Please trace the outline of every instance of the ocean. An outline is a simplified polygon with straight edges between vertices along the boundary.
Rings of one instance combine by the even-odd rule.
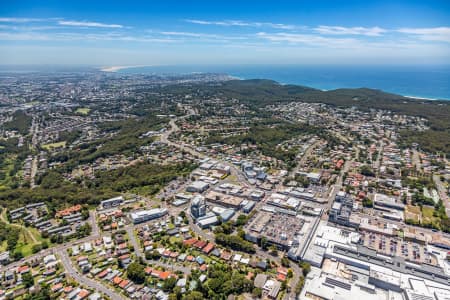
[[[323,90],[329,90],[341,88],[359,88],[363,87],[383,90],[384,91],[410,97],[433,99],[450,100],[450,65],[444,66],[313,66],[291,65],[240,65],[230,66],[212,65],[206,66],[184,65],[182,66],[155,66],[122,68],[117,72],[129,74],[186,74],[196,72],[224,73],[242,79],[271,79],[283,84],[294,84],[312,87]]]

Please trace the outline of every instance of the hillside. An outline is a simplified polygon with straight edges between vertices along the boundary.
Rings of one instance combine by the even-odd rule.
[[[325,91],[298,85],[283,85],[271,80],[253,79],[251,80],[233,80],[220,83],[192,85],[180,85],[163,87],[163,91],[175,94],[182,94],[193,92],[206,96],[213,95],[225,97],[231,99],[237,99],[253,108],[258,109],[270,104],[291,102],[292,101],[316,102],[343,107],[356,107],[361,110],[376,109],[390,110],[402,114],[425,117],[429,122],[430,130],[423,132],[402,132],[402,142],[410,144],[417,141],[424,150],[432,152],[443,152],[450,156],[450,101],[436,101],[406,98],[402,96],[368,88],[348,89],[341,89]]]

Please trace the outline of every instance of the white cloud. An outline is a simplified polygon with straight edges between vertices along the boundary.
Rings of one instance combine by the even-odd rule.
[[[285,42],[293,44],[304,44],[312,46],[332,47],[347,48],[351,48],[356,46],[360,43],[358,40],[350,38],[329,38],[321,36],[309,34],[284,33],[274,33],[258,32],[257,37],[265,39],[274,42]]]
[[[52,39],[52,38],[47,35],[43,34],[27,33],[16,33],[0,32],[0,40],[17,41],[48,41]]]
[[[450,27],[435,27],[433,28],[402,28],[397,30],[398,32],[408,34],[417,35],[420,39],[428,41],[439,41],[450,42]]]
[[[182,40],[193,40],[205,42],[217,42],[226,43],[238,40],[242,41],[243,40],[247,40],[250,36],[239,36],[227,35],[223,35],[204,33],[190,32],[168,31],[158,32],[164,36],[168,36],[175,39]]]
[[[177,42],[177,40],[166,38],[157,38],[146,36],[139,36],[123,35],[119,33],[92,34],[72,33],[44,33],[26,32],[16,33],[0,32],[0,40],[7,41],[7,40],[12,41],[94,41],[124,41],[139,42],[166,43],[170,43]]]
[[[125,27],[123,25],[115,24],[108,24],[96,22],[80,21],[68,21],[62,20],[57,22],[60,25],[67,26],[86,27],[108,28],[121,28]]]
[[[0,22],[13,23],[22,23],[35,22],[42,21],[42,19],[32,18],[18,18],[12,17],[14,18],[5,17],[1,17],[0,20]]]
[[[231,20],[215,21],[195,20],[189,19],[184,21],[195,24],[204,25],[230,26],[253,27],[269,27],[277,29],[280,29],[291,30],[296,28],[296,26],[278,23],[262,22],[250,22],[238,20]]]
[[[162,32],[161,33],[161,34],[171,36],[189,37],[200,38],[217,38],[221,37],[219,35],[211,34],[200,33],[188,32],[167,31],[166,31]]]
[[[15,25],[7,24],[9,25],[0,24],[0,29],[14,31],[20,31],[24,32],[35,31],[42,31],[56,29],[60,27],[54,26],[40,26],[20,25]]]
[[[332,26],[320,26],[313,29],[321,34],[336,35],[355,35],[376,36],[380,36],[381,34],[386,32],[387,30],[384,29],[376,26],[377,27],[352,27]]]

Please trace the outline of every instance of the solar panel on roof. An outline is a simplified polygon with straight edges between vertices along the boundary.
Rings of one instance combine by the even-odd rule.
[[[347,290],[351,290],[351,285],[347,283],[342,282],[332,278],[328,277],[326,277],[325,282],[326,283],[330,285],[336,286]]]

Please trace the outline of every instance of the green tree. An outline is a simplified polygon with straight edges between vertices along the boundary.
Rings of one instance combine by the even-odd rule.
[[[15,261],[22,259],[24,257],[21,251],[16,250],[15,252],[14,250],[13,256],[14,260],[17,260]]]
[[[177,282],[177,279],[174,277],[170,277],[165,280],[163,284],[163,290],[166,292],[171,292],[174,288]]]
[[[263,250],[267,250],[268,242],[267,243],[267,238],[263,236],[260,240],[260,246]]]
[[[183,297],[183,300],[201,300],[206,299],[203,296],[203,294],[197,291],[191,291]]]
[[[308,263],[303,261],[301,262],[300,263],[300,267],[302,268],[303,276],[306,276],[311,270],[311,265]]]
[[[368,198],[364,198],[362,202],[363,206],[365,207],[372,208],[373,206],[373,201]]]
[[[152,251],[146,251],[145,254],[146,259],[151,260],[159,260],[161,256],[161,255],[158,251],[154,250]]]
[[[28,288],[34,285],[34,279],[30,272],[28,272],[22,275],[23,284],[24,284],[26,288]]]
[[[32,252],[35,253],[36,253],[42,250],[42,244],[36,244],[32,246]]]
[[[257,287],[255,287],[252,292],[252,296],[255,298],[259,298],[257,299],[261,298],[262,294],[262,289]]]
[[[283,256],[281,260],[281,262],[282,266],[287,267],[289,267],[290,262],[288,258],[284,256]]]
[[[134,262],[130,264],[127,269],[127,277],[135,283],[138,284],[142,284],[145,280],[145,275],[144,266],[136,262]]]

